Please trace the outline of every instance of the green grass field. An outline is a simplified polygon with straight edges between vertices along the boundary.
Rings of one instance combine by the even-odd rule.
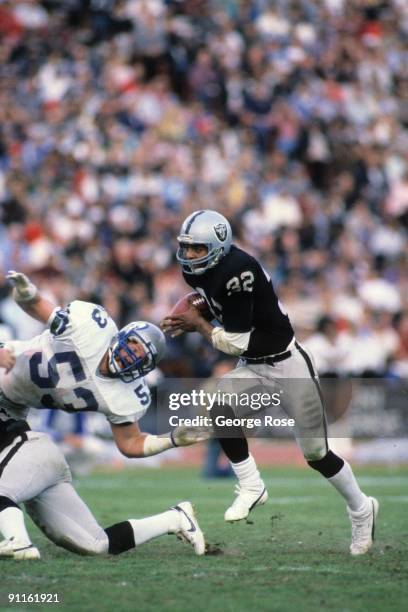
[[[378,497],[381,505],[375,546],[370,554],[360,558],[351,558],[348,553],[350,530],[343,503],[333,489],[311,470],[291,469],[262,470],[270,492],[270,502],[253,512],[249,523],[225,524],[222,513],[232,499],[233,481],[207,481],[200,478],[196,469],[167,469],[160,470],[135,470],[118,473],[100,473],[78,479],[76,487],[103,526],[123,519],[154,514],[183,499],[190,498],[198,510],[201,525],[215,554],[195,557],[191,548],[169,535],[148,543],[136,550],[114,557],[79,557],[54,546],[29,522],[29,529],[42,553],[41,562],[21,562],[2,560],[0,564],[0,610],[59,609],[77,611],[206,611],[276,610],[387,611],[407,610],[408,596],[408,479],[406,470],[366,469],[357,472],[364,490]],[[62,604],[9,604],[7,593],[58,593]]]

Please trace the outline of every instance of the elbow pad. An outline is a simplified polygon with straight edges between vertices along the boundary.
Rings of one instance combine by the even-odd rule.
[[[220,327],[215,327],[212,332],[211,339],[213,347],[227,354],[238,356],[247,350],[249,343],[251,332],[243,332],[238,333],[232,332],[226,332],[224,328]]]

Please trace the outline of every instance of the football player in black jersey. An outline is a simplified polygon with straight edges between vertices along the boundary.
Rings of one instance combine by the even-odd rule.
[[[183,223],[178,237],[179,247],[177,255],[186,282],[204,297],[218,325],[214,326],[203,318],[194,307],[184,313],[166,317],[162,323],[163,329],[172,333],[195,330],[200,333],[217,349],[229,355],[240,357],[237,368],[223,377],[240,383],[240,392],[244,387],[253,388],[257,380],[269,385],[291,381],[285,388],[287,392],[285,411],[296,420],[297,432],[296,439],[310,467],[320,472],[338,491],[345,499],[352,526],[351,555],[365,554],[372,545],[375,519],[378,511],[378,502],[361,491],[348,463],[328,448],[324,413],[317,375],[310,354],[297,342],[288,316],[279,302],[269,275],[255,258],[232,244],[232,232],[228,220],[213,210],[199,210],[190,215]],[[238,494],[225,514],[225,521],[235,521],[245,519],[254,507],[267,501],[268,495],[254,460],[249,452],[247,440],[241,427],[233,425],[226,431],[225,427],[213,427],[238,479]],[[230,406],[224,404],[212,407],[213,424],[218,414],[228,418],[236,415]]]

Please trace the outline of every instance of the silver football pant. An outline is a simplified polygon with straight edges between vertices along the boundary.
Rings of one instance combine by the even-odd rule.
[[[26,432],[27,439],[24,443],[21,436],[17,436],[13,442],[0,453],[0,496],[5,496],[18,504],[23,503],[31,518],[50,540],[59,546],[80,554],[100,554],[108,552],[108,538],[104,530],[98,523],[87,506],[76,492],[72,484],[70,470],[61,451],[47,434],[30,431]]]
[[[296,440],[306,460],[317,460],[323,458],[328,452],[326,420],[315,366],[311,354],[299,344],[293,342],[288,348],[292,351],[292,355],[284,361],[276,362],[275,365],[248,363],[243,359],[239,361],[237,367],[223,376],[218,382],[218,388],[224,393],[252,394],[261,392],[270,395],[278,393],[281,400],[280,408],[284,414],[295,421],[294,431]],[[240,416],[244,414],[257,417],[257,411],[243,410],[240,406],[232,405],[234,412]]]

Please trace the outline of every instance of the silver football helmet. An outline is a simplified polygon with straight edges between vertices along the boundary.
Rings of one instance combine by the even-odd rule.
[[[193,213],[187,217],[183,223],[177,239],[180,245],[177,252],[177,260],[182,266],[184,273],[199,275],[218,264],[219,260],[230,251],[232,239],[232,233],[230,224],[226,218],[218,212],[210,210],[201,210]],[[186,248],[191,245],[203,245],[207,247],[207,254],[203,257],[195,259],[188,259],[185,252]]]
[[[163,332],[156,326],[150,323],[144,321],[130,322],[113,337],[108,352],[108,364],[110,372],[115,376],[120,378],[126,382],[129,382],[145,375],[154,370],[157,364],[164,356],[166,349],[166,341]],[[130,340],[136,342],[142,345],[145,355],[139,358],[129,345]]]

